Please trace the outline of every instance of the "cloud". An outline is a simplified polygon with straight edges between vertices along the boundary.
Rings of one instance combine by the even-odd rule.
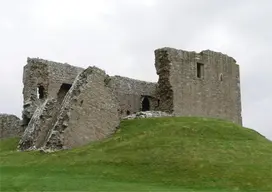
[[[99,1],[79,0],[81,1],[67,0],[60,0],[56,1],[52,0],[45,1],[33,1],[32,8],[30,11],[30,17],[32,18],[35,25],[41,27],[42,29],[49,30],[59,31],[70,30],[83,27],[87,25],[96,28],[103,28],[105,24],[101,18],[101,15],[106,14],[109,12],[108,4],[103,0]]]
[[[22,69],[26,62],[27,57],[39,57],[55,61],[66,62],[83,67],[94,65],[106,70],[111,75],[117,74],[149,81],[156,81],[158,77],[155,72],[154,61],[154,49],[161,47],[168,46],[188,50],[200,51],[204,49],[209,49],[225,53],[235,58],[240,65],[244,125],[253,128],[272,139],[271,123],[268,116],[271,112],[272,106],[272,93],[271,86],[272,78],[270,74],[272,70],[270,58],[272,47],[272,31],[271,22],[272,14],[270,10],[272,3],[268,0],[242,0],[238,1],[208,0],[204,1],[190,0],[139,0],[135,1],[121,0],[39,0],[10,0],[8,1],[0,1],[0,28],[1,32],[0,39],[0,73],[1,79],[0,112],[14,113],[20,116],[22,107]]]

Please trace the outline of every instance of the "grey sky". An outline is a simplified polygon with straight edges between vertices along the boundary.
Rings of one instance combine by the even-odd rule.
[[[1,90],[0,99],[0,112],[11,113],[21,116],[22,104],[22,70],[27,57],[38,57],[50,60],[69,63],[77,66],[86,67],[90,65],[95,65],[105,70],[111,75],[120,75],[150,81],[157,81],[154,64],[154,49],[167,46],[182,49],[200,51],[204,49],[209,49],[225,53],[235,58],[240,65],[241,75],[242,100],[244,125],[258,131],[272,140],[272,123],[270,119],[272,114],[272,66],[271,62],[272,48],[272,14],[271,10],[272,4],[270,0],[169,0],[23,0],[0,0],[0,86]]]

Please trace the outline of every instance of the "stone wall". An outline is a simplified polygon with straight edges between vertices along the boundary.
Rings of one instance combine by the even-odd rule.
[[[22,118],[23,116],[23,123],[26,128],[28,124],[37,107],[41,105],[48,98],[56,98],[62,84],[67,84],[71,85],[78,74],[84,70],[81,68],[72,66],[72,65],[55,62],[37,58],[27,58],[27,65],[24,66],[23,83],[24,84],[23,93],[24,102],[23,109],[24,107]],[[39,94],[39,90],[42,91],[43,95]]]
[[[23,85],[24,83],[23,92],[23,101],[24,99],[23,107],[23,111],[22,115],[23,121],[23,125],[25,128],[28,124],[31,118],[37,107],[43,103],[45,98],[48,96],[48,90],[49,82],[48,67],[45,63],[41,63],[35,62],[36,61],[29,58],[28,57],[27,62],[28,64],[24,66],[23,79]],[[44,97],[40,99],[39,100],[38,89],[42,87],[43,89],[44,87]]]
[[[48,68],[49,70],[49,88],[48,86],[49,91],[49,95],[54,98],[56,98],[61,86],[64,84],[67,84],[72,85],[74,81],[78,74],[80,74],[84,69],[79,67],[71,66],[73,65],[59,63],[53,62],[51,61]]]
[[[32,58],[28,58],[28,63],[24,68],[24,76],[23,80],[24,84],[24,107],[23,116],[25,132],[18,146],[19,150],[28,150],[37,149],[43,147],[55,149],[78,146],[91,141],[103,138],[110,134],[117,126],[110,126],[114,124],[118,121],[106,122],[98,122],[105,118],[104,115],[109,116],[109,121],[115,118],[114,110],[116,109],[117,117],[126,115],[137,112],[142,110],[142,103],[148,103],[148,110],[155,110],[158,104],[156,96],[156,83],[146,82],[118,76],[110,77],[103,71],[95,67],[89,68],[83,71],[83,69],[69,65],[41,59]],[[75,98],[84,98],[83,103],[75,104]],[[94,125],[90,127],[85,123],[92,119]],[[69,120],[70,126],[66,128],[67,119]],[[87,125],[81,127],[77,130],[79,124]],[[42,98],[39,90],[42,86]],[[63,131],[55,131],[62,127]],[[78,106],[78,111],[73,110]],[[70,115],[72,110],[74,115]],[[109,111],[105,112],[106,108]],[[77,118],[80,116],[80,121]],[[87,114],[80,114],[84,112]]]
[[[71,86],[75,79],[78,74],[84,70],[81,68],[72,66],[72,65],[55,62],[42,59],[34,58],[28,58],[28,63],[24,68],[24,89],[23,93],[24,95],[24,104],[23,117],[24,127],[26,128],[34,113],[37,107],[41,105],[46,99],[55,98],[59,97],[58,93],[63,95],[61,96],[64,97],[68,90],[64,93],[61,88]],[[159,102],[156,96],[156,89],[157,84],[152,82],[147,82],[119,76],[115,76],[109,77],[106,80],[110,88],[111,87],[117,98],[120,106],[121,107],[119,113],[122,117],[142,110],[142,104],[143,100],[148,101],[149,105],[148,110],[156,110],[158,106]],[[38,90],[40,86],[43,88],[44,95],[43,98],[39,98]]]
[[[145,97],[148,101],[150,106],[149,105],[149,110],[155,110],[158,104],[158,101],[156,97],[156,90],[157,84],[155,83],[137,80],[125,77],[118,76],[114,76],[109,78],[108,84],[111,88],[116,96],[118,100],[120,107],[120,112],[119,112],[121,116],[126,116],[130,114],[138,112],[142,110],[142,102]]]
[[[20,119],[14,115],[4,114],[0,114],[0,138],[20,137],[23,133],[23,127],[21,127],[20,123]]]
[[[48,138],[43,148],[47,150],[50,149],[55,150],[80,146],[96,140],[100,140],[109,136],[115,132],[115,130],[119,125],[120,119],[118,113],[119,105],[112,91],[106,84],[108,77],[105,72],[95,67],[89,67],[80,74],[76,79],[74,83],[64,99],[61,108],[58,113],[56,121],[49,133]]]
[[[155,50],[155,66],[157,74],[158,76],[159,74],[157,93],[158,91],[158,99],[160,100],[160,104],[158,107],[159,110],[164,111],[169,113],[173,113],[174,109],[173,91],[173,87],[170,81],[170,77],[172,70],[171,65],[172,67],[172,64],[169,57],[167,49],[157,49],[159,50]]]
[[[26,130],[20,142],[19,148],[24,150],[43,147],[47,149],[60,149],[78,146],[107,137],[114,132],[119,123],[119,119],[128,115],[141,111],[163,111],[178,116],[193,116],[219,118],[242,124],[241,109],[240,80],[239,67],[233,58],[221,53],[208,50],[198,53],[169,48],[155,49],[155,66],[159,78],[158,83],[142,81],[120,76],[109,76],[103,71],[95,67],[90,67],[84,70],[70,65],[40,59],[28,58],[28,63],[24,68],[24,74],[23,78],[24,86],[23,92],[24,96],[23,124]]]
[[[49,132],[53,126],[53,124],[56,120],[58,111],[59,111],[60,107],[60,105],[57,99],[46,99],[44,103],[42,105],[38,106],[29,123],[19,143],[18,148],[18,149],[23,150],[34,150],[39,148],[43,146]]]
[[[182,116],[194,116],[211,117],[225,119],[242,125],[241,110],[240,85],[239,68],[234,59],[221,53],[208,50],[202,51],[201,53],[191,52],[169,48],[163,48],[155,50],[156,66],[156,70],[159,75],[158,90],[161,103],[160,109],[169,112],[173,111],[175,115]]]

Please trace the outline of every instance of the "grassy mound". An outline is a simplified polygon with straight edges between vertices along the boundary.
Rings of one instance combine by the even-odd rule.
[[[117,133],[112,137],[101,142],[97,142],[90,145],[71,150],[62,151],[49,154],[45,154],[38,152],[15,152],[18,140],[14,139],[0,141],[1,191],[122,191],[207,191],[259,191],[272,191],[272,143],[256,132],[250,129],[240,127],[228,122],[212,119],[180,117],[182,118],[167,118],[147,119],[123,121]]]

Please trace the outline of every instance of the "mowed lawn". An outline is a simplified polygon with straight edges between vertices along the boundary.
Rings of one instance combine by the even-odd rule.
[[[265,192],[272,191],[272,142],[256,132],[222,120],[188,117],[169,117],[167,118],[160,118],[129,120],[122,122],[120,128],[115,135],[105,140],[71,150],[60,151],[55,153],[27,152],[16,152],[18,138],[0,140],[0,191],[104,191],[160,191],[215,192],[248,191]]]

